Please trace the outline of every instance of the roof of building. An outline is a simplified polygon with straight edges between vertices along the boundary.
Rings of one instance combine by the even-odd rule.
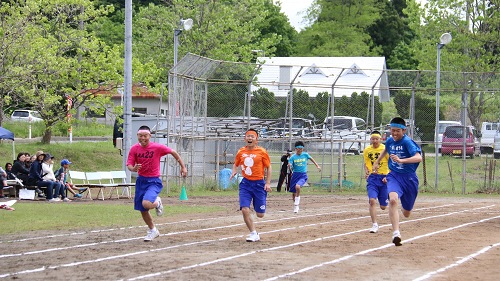
[[[132,99],[159,99],[161,94],[150,92],[146,85],[142,83],[137,83],[132,86]],[[104,86],[101,86],[97,89],[83,90],[84,92],[88,92],[103,95],[110,95],[112,99],[115,98],[120,99],[121,95],[116,88],[108,85]]]
[[[324,92],[332,93],[332,87],[335,97],[350,96],[354,92],[360,93],[364,91],[370,94],[373,88],[381,101],[389,101],[390,98],[388,81],[386,69],[385,57],[275,57],[271,58],[267,57],[259,57],[258,62],[262,64],[260,72],[256,76],[258,81],[252,87],[252,91],[259,87],[263,87],[274,93],[276,97],[286,97],[290,87],[290,83],[293,82],[293,87],[307,91],[311,97],[316,97],[318,93]]]

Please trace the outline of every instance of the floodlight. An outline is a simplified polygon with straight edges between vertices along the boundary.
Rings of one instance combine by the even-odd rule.
[[[446,33],[442,34],[442,35],[440,39],[440,44],[444,45],[448,44],[452,41],[452,37],[451,34],[447,33]]]
[[[186,31],[191,29],[193,25],[193,20],[190,18],[189,18],[185,20],[181,20],[181,26],[185,27],[182,29],[186,30]]]

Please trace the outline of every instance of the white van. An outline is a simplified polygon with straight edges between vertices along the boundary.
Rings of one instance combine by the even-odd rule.
[[[481,134],[480,147],[481,153],[493,153],[493,150],[494,138],[499,127],[500,123],[494,122],[483,122],[482,125],[481,130]]]
[[[461,125],[461,122],[457,121],[450,121],[442,120],[444,121],[439,121],[439,124],[437,129],[438,131],[438,139],[436,140],[435,134],[434,137],[434,142],[439,142],[438,145],[438,152],[441,152],[442,141],[443,137],[443,133],[444,133],[447,126],[452,125]]]
[[[333,116],[333,140],[356,140],[356,142],[346,142],[344,148],[345,151],[354,153],[355,155],[359,155],[369,144],[369,136],[366,131],[367,127],[366,122],[362,119],[357,117],[345,116]],[[332,121],[332,117],[326,117],[324,121],[323,127],[323,131],[322,135],[326,139],[331,139]]]

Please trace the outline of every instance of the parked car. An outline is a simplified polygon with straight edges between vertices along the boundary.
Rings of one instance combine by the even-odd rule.
[[[293,136],[307,138],[311,138],[316,137],[314,127],[314,123],[311,119],[297,118],[292,118],[292,128]],[[273,128],[275,131],[276,135],[280,137],[284,137],[289,136],[289,118],[280,118],[276,124],[273,124]]]
[[[26,110],[15,110],[11,115],[11,120],[16,121],[21,121],[38,122],[42,122],[43,120],[39,114],[38,111]]]
[[[366,131],[367,129],[366,122],[362,119],[357,117],[345,116],[334,116],[333,121],[333,140],[357,140],[352,142],[345,142],[345,151],[354,153],[355,155],[359,155],[369,144],[369,136]],[[332,137],[331,133],[332,129],[332,117],[326,117],[323,124],[322,135],[325,139],[329,139]]]
[[[441,150],[442,155],[448,154],[451,155],[462,155],[463,143],[463,134],[464,126],[451,125],[446,127],[445,131],[443,134],[443,140]],[[466,155],[472,158],[479,153],[478,145],[479,143],[478,139],[482,136],[473,126],[465,126],[466,132],[465,131],[466,138]]]
[[[438,131],[438,138],[436,141],[436,137],[434,134],[434,141],[435,143],[438,142],[438,152],[441,152],[441,144],[443,140],[443,133],[444,133],[447,126],[454,125],[461,125],[461,122],[457,121],[453,121],[441,120],[439,123],[438,128],[436,128]]]
[[[411,139],[417,143],[421,143],[421,139],[419,135],[419,129],[417,128],[414,129],[414,136],[413,136],[410,134],[411,130],[411,126],[409,122],[407,121],[405,134],[411,138]],[[384,141],[384,142],[389,138],[391,137],[390,126],[390,124],[387,124],[385,127],[384,131],[380,133],[382,133],[382,141]]]
[[[494,139],[500,124],[500,123],[494,122],[484,122],[482,123],[481,132],[481,141],[480,139],[481,146],[480,144],[481,153],[493,153],[493,146],[495,141]]]

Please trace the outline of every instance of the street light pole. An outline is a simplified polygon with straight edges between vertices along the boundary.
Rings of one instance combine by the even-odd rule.
[[[181,19],[177,29],[174,30],[174,75],[173,79],[174,99],[174,103],[173,103],[175,107],[174,112],[175,112],[175,116],[178,116],[179,112],[178,113],[179,107],[179,103],[177,99],[178,95],[177,94],[177,73],[178,51],[178,37],[182,32],[183,30],[187,30],[186,31],[191,29],[193,25],[193,20],[189,18],[185,20]]]
[[[448,33],[443,33],[440,39],[440,43],[437,43],[437,59],[436,96],[436,115],[435,138],[435,164],[436,162],[435,169],[435,189],[438,189],[439,155],[439,126],[440,104],[440,75],[441,69],[440,71],[441,57],[441,50],[445,45],[450,43],[453,37]]]

